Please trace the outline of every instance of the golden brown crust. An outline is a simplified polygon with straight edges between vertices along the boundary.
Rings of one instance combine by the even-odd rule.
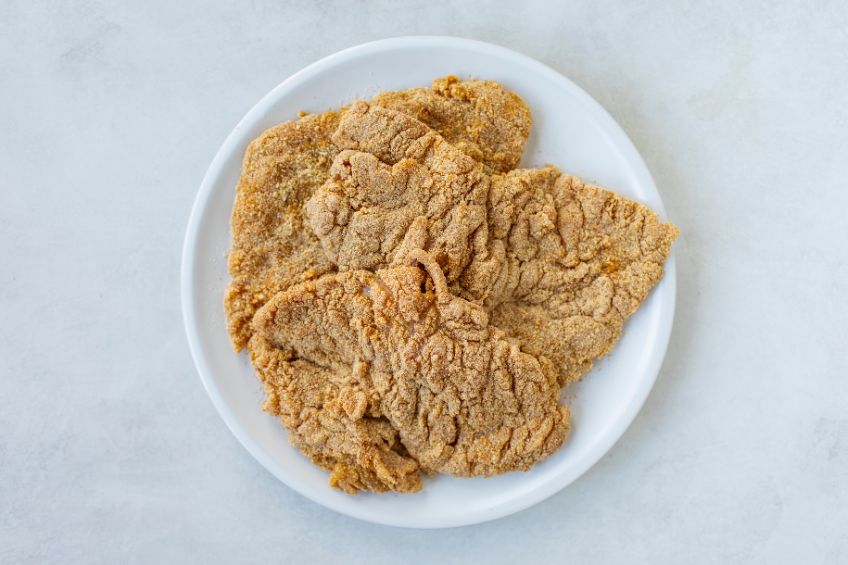
[[[302,117],[271,128],[250,144],[245,155],[232,214],[233,245],[229,257],[229,267],[232,280],[224,299],[228,328],[234,348],[238,351],[245,347],[251,335],[250,322],[256,310],[278,292],[301,281],[312,279],[334,270],[334,265],[322,254],[318,241],[304,223],[302,208],[305,201],[327,180],[330,166],[338,151],[330,139],[345,109]],[[492,169],[503,170],[518,162],[529,132],[531,121],[530,113],[523,101],[496,83],[488,81],[459,81],[454,76],[435,81],[430,89],[421,88],[398,92],[387,92],[377,96],[381,104],[419,116],[427,116],[431,125],[457,143],[468,141],[463,147]]]
[[[341,120],[332,141],[344,150],[337,156],[327,182],[317,190],[306,206],[310,226],[321,241],[326,256],[342,270],[384,268],[403,260],[409,249],[422,248],[436,256],[454,293],[485,306],[492,313],[494,323],[521,341],[523,349],[535,355],[547,355],[559,369],[561,385],[577,378],[591,367],[593,360],[607,353],[618,339],[624,323],[661,278],[665,259],[678,232],[645,206],[583,182],[552,167],[492,175],[423,124],[403,114],[361,102],[353,105]]]
[[[624,324],[663,276],[663,265],[679,232],[673,224],[661,222],[657,215],[646,206],[584,182],[550,167],[544,169],[515,171],[494,180],[490,197],[489,226],[493,238],[504,242],[506,253],[492,286],[479,285],[488,273],[467,270],[459,282],[464,292],[474,296],[484,296],[494,324],[521,341],[522,349],[533,354],[546,356],[558,367],[561,386],[576,380],[591,368],[593,361],[608,353],[621,336]]]
[[[233,213],[232,283],[225,298],[229,328],[237,350],[246,344],[268,397],[265,409],[283,422],[293,445],[330,473],[330,484],[352,494],[360,490],[414,492],[422,488],[422,473],[446,472],[457,476],[486,476],[527,469],[556,450],[569,434],[569,412],[558,404],[559,387],[578,378],[617,342],[624,324],[659,280],[678,228],[663,222],[647,207],[581,181],[554,168],[515,170],[529,131],[530,115],[522,101],[493,82],[462,82],[450,77],[434,81],[432,88],[379,94],[371,104],[358,102],[340,111],[309,116],[270,129],[248,147]]]
[[[437,132],[451,144],[495,172],[506,172],[517,167],[521,159],[532,121],[529,108],[518,95],[505,89],[495,81],[461,81],[454,76],[434,80],[430,89],[419,88],[396,92],[385,92],[377,95],[371,103],[411,116]]]
[[[359,365],[342,372],[329,370],[307,360],[295,358],[290,351],[276,347],[262,335],[254,335],[248,344],[251,360],[265,386],[267,396],[265,410],[279,418],[289,432],[290,442],[316,463],[331,472],[331,485],[350,493],[360,490],[417,492],[422,486],[418,463],[407,455],[394,427],[374,409],[375,397],[360,375]]]
[[[476,232],[486,221],[486,202],[489,189],[489,179],[481,165],[449,144],[437,133],[404,114],[359,102],[349,109],[332,139],[342,149],[331,168],[330,178],[305,205],[308,224],[320,240],[325,254],[340,270],[371,269],[387,266],[411,249],[425,248],[441,259],[448,281],[453,281],[468,264],[471,257],[471,244]]]
[[[404,447],[425,472],[444,472],[459,476],[488,476],[514,470],[525,470],[560,447],[569,430],[568,409],[558,406],[559,387],[549,365],[519,350],[500,330],[489,325],[486,310],[449,294],[440,268],[430,256],[420,251],[411,255],[426,265],[427,274],[417,266],[400,266],[376,272],[358,271],[334,274],[298,285],[276,296],[258,312],[253,322],[258,336],[280,349],[293,351],[294,362],[322,368],[320,380],[338,388],[341,382],[349,383],[349,375],[357,373],[355,389],[359,407],[351,410],[342,435],[349,442],[351,423],[370,409],[382,414],[398,432]],[[311,446],[326,441],[330,425],[307,430],[297,428],[303,443]],[[367,465],[359,464],[356,474],[371,473]]]
[[[250,144],[246,152],[231,219],[233,244],[229,254],[231,281],[225,296],[225,308],[230,336],[236,351],[244,348],[251,336],[250,322],[256,310],[278,292],[302,280],[307,280],[334,270],[334,266],[322,253],[319,241],[303,223],[302,204],[326,180],[330,165],[337,152],[330,139],[338,124],[339,112],[325,112],[282,124],[268,130]]]

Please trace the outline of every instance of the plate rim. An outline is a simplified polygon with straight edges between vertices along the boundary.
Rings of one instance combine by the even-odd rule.
[[[508,48],[482,41],[450,36],[421,35],[396,37],[368,42],[347,48],[324,57],[288,77],[259,100],[238,122],[217,151],[203,178],[193,203],[183,242],[180,272],[180,294],[184,327],[192,358],[201,381],[216,410],[231,432],[242,445],[266,470],[291,489],[310,500],[336,512],[367,522],[395,527],[429,529],[464,526],[495,520],[532,507],[558,492],[582,476],[610,451],[630,426],[652,390],[666,355],[674,319],[676,300],[676,263],[674,251],[668,257],[662,282],[663,299],[659,301],[658,326],[654,331],[655,344],[643,379],[611,428],[592,448],[589,456],[573,472],[542,484],[523,498],[456,519],[442,521],[412,517],[394,520],[335,506],[330,499],[324,500],[286,479],[275,470],[275,462],[236,419],[211,375],[212,371],[202,353],[194,299],[195,275],[192,265],[198,240],[200,224],[210,200],[215,182],[242,129],[262,116],[283,93],[308,80],[325,69],[350,59],[397,48],[446,46],[505,58],[543,74],[573,95],[600,125],[604,133],[612,138],[614,148],[621,152],[644,188],[653,198],[652,206],[662,217],[666,216],[662,199],[647,166],[630,139],[621,127],[601,105],[585,91],[556,70],[528,56]]]

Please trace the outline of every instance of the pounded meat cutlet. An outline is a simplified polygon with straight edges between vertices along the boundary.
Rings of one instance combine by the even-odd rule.
[[[576,380],[591,368],[594,361],[608,353],[620,338],[626,321],[635,312],[664,274],[664,263],[679,232],[675,225],[663,222],[645,205],[592,185],[552,167],[534,170],[519,170],[493,178],[488,220],[490,238],[495,242],[502,242],[503,253],[497,245],[494,262],[480,261],[465,271],[457,285],[470,297],[482,297],[491,310],[492,322],[510,335],[520,339],[523,351],[547,356],[560,371],[560,385]],[[494,285],[484,284],[489,276],[496,277]]]
[[[289,122],[266,132],[249,147],[233,213],[234,246],[229,265],[234,278],[226,300],[229,327],[236,349],[246,344],[268,397],[265,409],[282,420],[294,445],[330,473],[330,484],[351,493],[361,490],[413,492],[422,488],[422,473],[444,472],[459,476],[487,476],[530,467],[560,447],[570,430],[568,409],[557,405],[559,386],[577,378],[618,341],[624,323],[659,280],[677,229],[660,221],[647,207],[585,183],[552,167],[514,171],[529,133],[530,115],[522,100],[493,83],[475,81],[461,83],[451,77],[435,81],[431,88],[379,94],[374,101]]]
[[[272,344],[273,364],[260,359],[257,365],[274,404],[288,405],[278,411],[288,415],[304,450],[323,466],[334,470],[335,480],[348,490],[360,488],[414,490],[421,485],[409,476],[414,468],[407,452],[425,473],[444,472],[459,476],[488,476],[514,470],[526,470],[561,446],[569,430],[568,408],[558,406],[557,376],[549,361],[524,353],[498,329],[490,325],[485,309],[451,295],[441,269],[431,255],[418,250],[405,257],[425,266],[397,266],[374,273],[360,270],[328,275],[296,286],[275,296],[254,318],[255,339]],[[290,375],[302,383],[312,378],[331,400],[316,411],[314,402],[279,400],[300,394]],[[381,414],[397,433],[403,448],[375,415]],[[310,427],[309,420],[331,412],[333,416]],[[347,388],[337,393],[337,384],[346,376]]]
[[[372,100],[372,104],[401,112],[414,118],[440,133],[448,142],[495,172],[507,172],[517,167],[521,159],[532,121],[529,109],[521,98],[494,82],[469,81],[463,82],[452,76],[433,81],[430,89],[418,88],[401,91],[380,93]],[[474,107],[474,112],[469,112],[468,106],[455,103],[461,100]]]
[[[438,133],[405,114],[359,102],[349,108],[332,139],[342,150],[334,161],[329,179],[306,204],[310,227],[320,240],[327,257],[342,270],[384,268],[403,259],[410,249],[421,248],[433,253],[443,268],[453,293],[481,304],[491,311],[494,323],[520,340],[525,352],[549,357],[558,369],[560,384],[576,379],[591,367],[593,360],[607,353],[619,338],[624,323],[663,275],[662,265],[679,230],[671,224],[662,223],[648,207],[585,183],[552,167],[489,176],[480,164],[447,143]]]
[[[256,310],[280,291],[298,282],[317,277],[334,269],[334,265],[322,253],[320,243],[303,222],[302,205],[326,179],[329,167],[337,151],[330,141],[330,136],[338,124],[339,112],[329,111],[281,124],[266,131],[249,145],[245,155],[231,218],[232,246],[228,256],[231,280],[225,295],[225,309],[229,333],[234,347],[238,351],[245,347],[251,335],[250,322]]]
[[[328,177],[330,165],[339,150],[329,141],[345,109],[307,116],[281,124],[268,130],[250,144],[246,152],[232,215],[233,244],[229,256],[229,268],[232,279],[224,299],[228,328],[234,348],[241,351],[251,336],[250,322],[256,310],[278,292],[298,282],[315,278],[334,270],[334,265],[322,253],[318,240],[304,224],[302,213],[303,204]],[[413,115],[443,134],[449,140],[481,162],[487,170],[506,171],[517,165],[530,130],[531,120],[529,109],[519,97],[492,81],[460,81],[454,77],[435,80],[431,87],[383,93],[375,97],[375,103]]]
[[[278,348],[260,332],[252,336],[248,346],[252,361],[265,387],[267,398],[264,410],[279,417],[288,431],[291,443],[315,463],[331,472],[330,484],[352,494],[359,490],[413,492],[420,490],[422,485],[418,463],[407,454],[399,439],[397,430],[379,412],[379,400],[366,377],[366,364],[356,363],[341,370],[333,370],[304,359],[298,359],[290,348]],[[297,285],[286,292],[295,292]]]
[[[360,102],[352,105],[332,141],[342,149],[330,169],[330,178],[307,202],[305,208],[310,227],[320,240],[325,254],[340,270],[373,269],[387,266],[411,249],[425,248],[439,258],[449,282],[453,282],[467,266],[472,257],[474,238],[484,236],[490,180],[480,163],[462,153],[425,125],[402,114]]]

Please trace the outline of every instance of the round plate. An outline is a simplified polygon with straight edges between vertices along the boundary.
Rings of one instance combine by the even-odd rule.
[[[644,402],[654,382],[664,356],[671,329],[675,299],[675,260],[668,259],[665,276],[636,314],[627,322],[623,337],[608,358],[601,360],[582,382],[563,391],[564,399],[573,409],[573,433],[563,448],[528,472],[515,472],[492,478],[459,479],[443,475],[427,479],[423,491],[413,495],[363,493],[352,497],[328,486],[328,474],[291,447],[280,422],[260,410],[265,396],[246,355],[233,353],[225,326],[223,295],[229,279],[225,255],[230,246],[229,219],[244,152],[249,142],[268,127],[297,117],[298,110],[321,111],[387,90],[429,85],[432,79],[449,74],[495,80],[519,94],[528,104],[535,119],[522,166],[539,166],[549,163],[646,204],[664,216],[663,204],[644,162],[620,127],[589,95],[555,71],[530,58],[498,46],[470,40],[441,37],[405,37],[368,43],[336,53],[296,73],[264,97],[236,126],[214,158],[201,185],[188,224],[182,260],[182,302],[188,341],[201,379],[218,412],[241,443],[265,467],[287,485],[319,504],[356,518],[387,525],[426,528],[460,526],[499,518],[534,505],[568,485],[598,461],[624,432]]]

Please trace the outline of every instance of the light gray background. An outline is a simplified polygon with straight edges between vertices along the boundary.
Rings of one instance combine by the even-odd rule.
[[[220,2],[39,2],[3,0],[0,11],[0,562],[77,563],[295,562],[426,563],[493,562],[848,563],[848,77],[848,8],[844,2],[588,2],[569,5],[436,1],[412,4],[255,1],[238,6]],[[232,437],[211,405],[196,375],[183,333],[178,292],[180,246],[189,210],[205,168],[231,128],[260,97],[294,71],[336,50],[373,39],[406,34],[452,34],[495,42],[536,57],[580,84],[618,120],[642,153],[683,236],[676,245],[679,269],[678,310],[668,356],[648,404],[617,446],[576,484],[530,510],[490,524],[445,531],[410,531],[374,526],[334,514],[297,495],[264,471]]]

